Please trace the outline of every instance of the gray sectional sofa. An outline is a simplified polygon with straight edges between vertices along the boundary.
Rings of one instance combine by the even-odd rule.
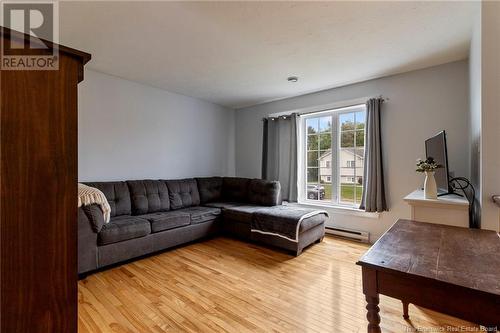
[[[221,233],[285,249],[299,255],[306,246],[322,240],[324,233],[324,223],[327,217],[323,215],[318,215],[304,219],[297,231],[299,241],[292,241],[288,239],[269,234],[251,232],[251,222],[255,213],[263,209],[280,205],[280,182],[230,177],[211,177],[179,180],[140,180],[109,182],[94,182],[85,184],[99,189],[104,193],[111,207],[111,221],[105,224],[101,208],[95,204],[79,208],[78,217],[78,270],[81,274],[148,254],[200,239],[217,235]]]

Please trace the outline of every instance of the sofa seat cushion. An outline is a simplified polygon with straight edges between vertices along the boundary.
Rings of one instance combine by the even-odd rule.
[[[151,233],[151,229],[150,222],[145,219],[134,216],[120,216],[118,217],[112,218],[110,222],[104,225],[98,235],[98,245],[105,245],[145,236]]]
[[[170,203],[170,207],[172,210],[194,206],[198,206],[200,203],[200,198],[197,186],[197,183],[195,179],[183,179],[179,180],[169,180],[165,181],[168,188]]]
[[[231,220],[239,222],[244,223],[250,224],[252,219],[253,213],[265,207],[254,205],[241,205],[237,206],[229,207],[223,210],[223,215],[225,220]]]
[[[219,208],[223,210],[226,209],[233,207],[245,205],[243,203],[231,202],[211,202],[209,203],[205,203],[204,206],[208,207]]]
[[[190,214],[178,211],[170,211],[168,212],[161,212],[142,215],[139,217],[148,220],[151,224],[151,229],[152,233],[159,232],[185,226],[190,224]]]
[[[324,224],[328,217],[323,214],[319,214],[306,218],[300,222],[301,223],[299,227],[299,234],[315,227],[319,225]]]
[[[131,206],[133,215],[141,215],[170,210],[170,203],[168,190],[165,182],[157,180],[135,180],[133,181],[127,181],[127,183],[131,197]]]
[[[193,207],[186,208],[179,210],[179,212],[186,213],[190,214],[191,220],[191,224],[196,224],[204,222],[211,221],[217,218],[221,213],[221,209],[218,208],[199,206]]]

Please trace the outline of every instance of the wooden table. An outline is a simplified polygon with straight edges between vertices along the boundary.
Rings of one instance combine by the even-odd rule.
[[[398,220],[368,251],[357,263],[362,266],[363,291],[367,302],[368,333],[381,332],[379,310],[379,293],[402,300],[403,305],[403,318],[408,319],[408,304],[410,303],[450,315],[494,329],[500,330],[500,237],[498,233],[491,231],[464,228],[406,220]]]

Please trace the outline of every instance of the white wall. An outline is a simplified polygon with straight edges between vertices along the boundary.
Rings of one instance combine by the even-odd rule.
[[[344,214],[332,211],[328,224],[369,231],[373,240],[379,237],[397,218],[409,217],[409,208],[403,201],[403,197],[423,184],[423,176],[415,172],[415,159],[424,156],[424,140],[440,130],[445,129],[448,137],[448,149],[450,168],[456,175],[469,177],[469,110],[468,61],[460,61],[430,68],[364,82],[343,87],[237,110],[236,115],[236,175],[246,177],[260,177],[261,164],[262,126],[261,118],[270,114],[366,97],[382,95],[391,99],[384,106],[382,115],[383,137],[383,159],[385,171],[386,188],[390,211],[381,214],[378,219]]]
[[[470,107],[470,164],[470,179],[476,191],[477,216],[480,218],[481,195],[481,183],[480,178],[481,170],[481,166],[480,162],[481,158],[480,144],[481,138],[481,4],[478,1],[476,19],[474,24],[469,54],[469,85]]]
[[[214,104],[92,71],[86,70],[85,79],[79,86],[79,181],[138,179],[151,178],[174,178],[234,174],[234,111]]]
[[[482,1],[481,26],[481,102],[481,199],[482,203],[481,218],[481,226],[483,229],[500,230],[499,215],[499,208],[491,201],[491,195],[500,194],[500,151],[499,147],[500,139],[500,110],[499,106],[500,86],[500,2],[492,1]]]

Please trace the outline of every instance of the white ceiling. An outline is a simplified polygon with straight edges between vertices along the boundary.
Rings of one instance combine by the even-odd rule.
[[[230,107],[237,108],[325,89],[374,78],[467,58],[473,20],[477,4],[470,2],[120,2],[60,2],[60,43],[92,53],[93,58],[88,67],[95,70]],[[288,83],[285,78],[294,74],[300,78],[298,83]]]

